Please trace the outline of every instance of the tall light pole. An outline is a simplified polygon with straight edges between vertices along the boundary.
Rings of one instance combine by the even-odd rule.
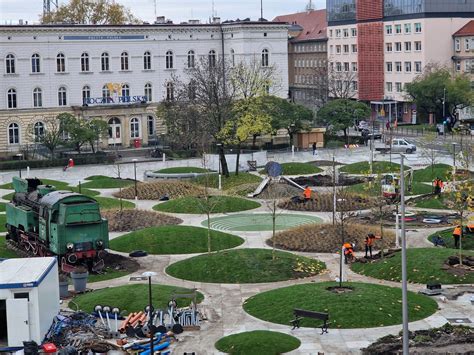
[[[153,326],[153,314],[154,310],[152,304],[152,295],[151,278],[156,275],[156,273],[151,271],[147,271],[142,273],[142,277],[143,276],[148,278],[148,294],[149,298],[148,311],[148,324],[150,340],[150,354],[154,354],[154,346],[153,341],[154,335],[152,329],[153,329],[152,324]]]
[[[456,172],[456,147],[457,143],[453,142],[452,144],[453,152],[453,183],[454,183],[456,179],[455,180]]]
[[[407,274],[406,251],[406,242],[405,219],[405,188],[404,165],[404,160],[405,156],[401,153],[400,181],[400,194],[401,202],[400,200],[401,214],[401,233],[402,249],[401,253],[402,261],[402,307],[403,329],[403,355],[409,355],[409,340],[408,317],[407,283]]]
[[[219,153],[218,160],[218,189],[221,190],[222,188],[222,179],[221,164],[221,160],[220,155]],[[222,144],[221,143],[217,143],[218,150],[220,151]]]
[[[446,88],[444,88],[443,91],[443,116],[442,118],[444,122],[445,114],[445,110],[446,94]]]
[[[137,178],[136,165],[137,159],[133,159],[132,162],[133,160],[134,168],[134,186],[135,198],[136,202],[138,200],[137,189]]]

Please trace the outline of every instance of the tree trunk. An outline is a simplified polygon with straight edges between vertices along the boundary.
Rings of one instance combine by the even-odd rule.
[[[229,177],[229,171],[227,163],[225,156],[223,145],[221,145],[219,149],[219,157],[222,171],[221,171],[224,176]]]
[[[347,129],[346,127],[343,131],[344,135],[344,139],[346,144],[349,144],[348,140]]]
[[[258,149],[256,147],[256,140],[258,135],[253,135],[252,145],[252,149],[254,150]]]
[[[237,147],[236,165],[235,169],[236,169],[235,171],[235,175],[238,176],[239,172],[240,155],[241,153],[241,144],[239,143]]]

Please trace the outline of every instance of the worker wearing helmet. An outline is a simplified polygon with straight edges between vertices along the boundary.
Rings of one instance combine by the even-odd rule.
[[[462,235],[462,229],[461,225],[456,225],[456,226],[454,229],[452,234],[454,239],[455,248],[458,248],[459,246],[459,242]]]
[[[310,190],[312,189],[308,186],[307,185],[303,193],[305,201],[307,201],[311,199],[312,190]]]
[[[355,243],[349,243],[347,242],[343,244],[343,249],[345,264],[347,264],[349,258],[352,259],[354,258],[354,251]]]
[[[370,253],[370,258],[372,258],[372,247],[374,244],[376,239],[382,239],[382,237],[376,236],[373,233],[369,233],[365,239],[364,244],[365,242],[365,258],[368,258],[368,253]]]

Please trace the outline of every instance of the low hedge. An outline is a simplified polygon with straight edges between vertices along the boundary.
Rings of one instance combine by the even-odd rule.
[[[61,166],[65,166],[68,164],[69,158],[55,158],[57,159],[37,160],[29,160],[7,161],[0,161],[0,171],[9,170],[13,170],[26,169],[27,167],[34,168],[44,168]],[[83,154],[71,156],[75,165],[100,164],[110,164],[114,162],[116,158],[112,155],[104,154]]]

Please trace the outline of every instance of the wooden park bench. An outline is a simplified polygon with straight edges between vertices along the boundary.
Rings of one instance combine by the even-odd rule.
[[[304,310],[300,309],[294,309],[293,313],[295,317],[296,318],[290,321],[290,322],[293,326],[292,330],[293,330],[300,327],[300,321],[304,318],[309,318],[316,319],[324,321],[324,322],[321,327],[321,335],[325,333],[328,333],[328,329],[329,323],[328,324],[329,315],[330,314],[326,313]]]

